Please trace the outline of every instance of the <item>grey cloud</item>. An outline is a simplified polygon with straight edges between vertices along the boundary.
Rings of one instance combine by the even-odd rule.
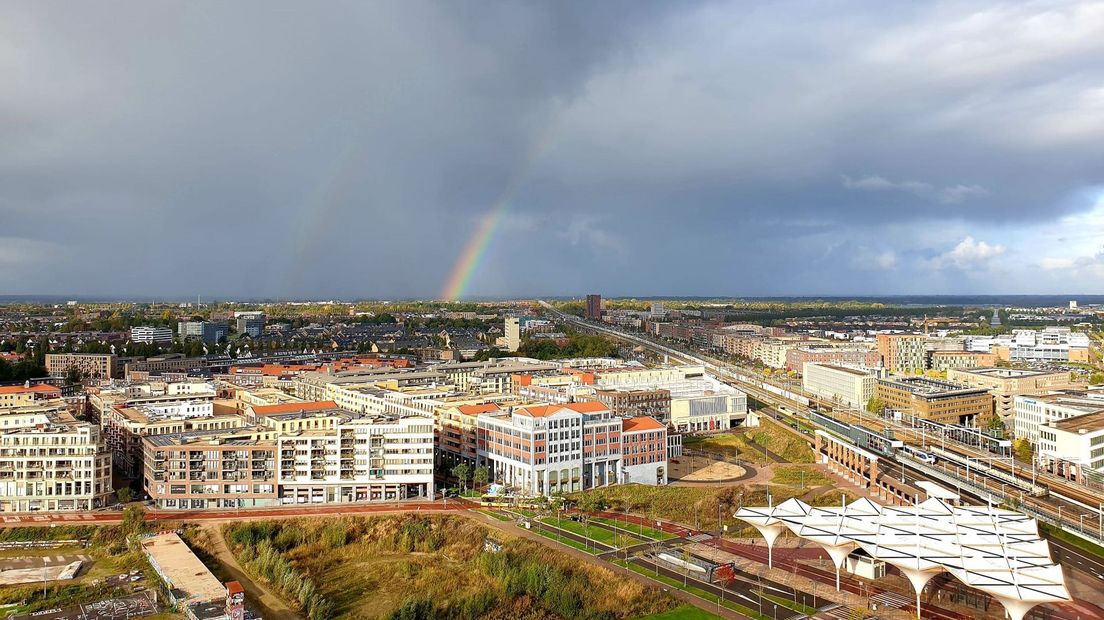
[[[949,257],[931,269],[949,239],[982,238],[1014,259],[1010,237],[1092,207],[1084,189],[1101,183],[1098,154],[1104,123],[1099,87],[1104,79],[1104,14],[1097,4],[794,2],[753,5],[735,2],[670,3],[284,2],[115,2],[103,5],[18,1],[0,4],[0,220],[25,268],[7,270],[0,280],[10,293],[204,294],[226,296],[435,296],[484,213],[505,193],[511,212],[473,280],[472,294],[561,294],[593,289],[615,294],[761,294],[966,291],[984,285]],[[36,243],[66,251],[35,252]],[[1032,287],[1028,276],[1007,286]]]

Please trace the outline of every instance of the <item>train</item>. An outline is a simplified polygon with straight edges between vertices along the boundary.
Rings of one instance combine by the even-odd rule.
[[[937,460],[935,455],[905,444],[901,449],[901,451],[915,460],[931,465],[936,465]]]

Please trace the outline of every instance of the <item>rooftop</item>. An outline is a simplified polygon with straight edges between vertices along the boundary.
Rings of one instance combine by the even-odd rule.
[[[988,377],[1003,378],[1007,378],[1011,379],[1018,378],[1037,377],[1061,374],[1068,374],[1068,371],[1056,371],[1025,369],[1003,368],[992,367],[992,368],[957,369],[958,372]],[[981,355],[990,355],[988,354],[978,354]]]
[[[658,430],[666,428],[664,424],[648,416],[635,417],[623,419],[623,432],[636,432],[652,430]]]
[[[935,397],[940,396],[963,395],[974,393],[987,393],[986,388],[978,388],[943,380],[921,377],[895,377],[880,380],[881,384],[886,385],[909,392],[914,395],[925,397]]]
[[[1066,432],[1078,434],[1083,430],[1085,434],[1099,432],[1104,430],[1104,406],[1098,411],[1065,419],[1054,423],[1053,427]]]
[[[870,376],[871,373],[863,371],[858,369],[831,364],[813,364],[816,366],[840,372],[843,372],[862,377]]]
[[[303,401],[298,402],[269,405],[257,405],[252,408],[253,412],[257,415],[269,415],[285,413],[292,413],[310,411],[314,411],[339,408],[335,401]]]
[[[184,599],[192,601],[208,601],[224,599],[226,595],[226,588],[196,556],[176,533],[171,532],[150,537],[141,541],[142,548],[154,566],[172,589],[181,591]]]

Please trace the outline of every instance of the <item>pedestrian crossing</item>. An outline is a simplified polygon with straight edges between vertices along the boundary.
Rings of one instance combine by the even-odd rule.
[[[893,592],[882,592],[870,597],[870,601],[872,605],[876,605],[880,608],[885,608],[900,609],[913,604],[913,600],[901,594]]]

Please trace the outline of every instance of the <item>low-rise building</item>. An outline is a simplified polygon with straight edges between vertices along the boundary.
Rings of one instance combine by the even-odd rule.
[[[948,424],[974,425],[987,421],[993,414],[993,398],[987,390],[951,382],[923,377],[893,377],[877,379],[876,396],[884,402],[887,410],[899,411],[921,418]]]
[[[668,483],[667,458],[669,444],[667,427],[656,419],[646,416],[623,419],[622,430],[622,483],[634,483],[663,485]]]

